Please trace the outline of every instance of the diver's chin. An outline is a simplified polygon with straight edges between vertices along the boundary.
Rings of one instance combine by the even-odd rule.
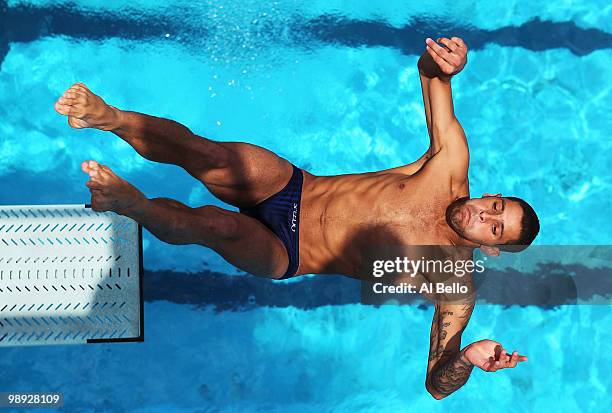
[[[463,237],[464,232],[465,234],[464,228],[468,223],[466,218],[466,214],[469,214],[465,206],[465,202],[470,198],[468,197],[463,197],[455,200],[448,206],[446,210],[445,217],[447,223],[450,228],[454,230],[457,234]]]
[[[462,228],[460,227],[458,223],[455,222],[455,218],[450,216],[447,216],[447,224],[459,237],[464,238],[465,238],[464,232]]]

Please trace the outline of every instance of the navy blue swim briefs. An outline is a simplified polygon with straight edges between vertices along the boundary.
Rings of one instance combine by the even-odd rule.
[[[287,185],[279,192],[273,195],[255,206],[248,208],[241,208],[240,212],[261,222],[275,234],[283,242],[288,254],[289,264],[286,272],[281,279],[286,279],[295,276],[299,266],[299,227],[300,209],[303,180],[303,171],[293,164],[293,173]]]

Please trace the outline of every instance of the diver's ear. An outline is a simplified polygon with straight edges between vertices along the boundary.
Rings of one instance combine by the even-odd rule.
[[[498,247],[494,247],[483,245],[482,246],[481,244],[480,249],[485,255],[492,256],[499,256],[500,254],[500,250]]]
[[[486,193],[482,195],[484,196],[482,197],[501,197],[501,193],[492,194]]]

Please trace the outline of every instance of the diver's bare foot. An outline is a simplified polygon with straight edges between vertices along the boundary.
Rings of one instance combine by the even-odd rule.
[[[93,211],[112,211],[122,215],[129,215],[132,210],[147,200],[143,193],[126,181],[115,174],[111,169],[92,160],[85,161],[81,164],[82,170],[89,175],[90,179],[86,184],[92,195],[91,204]]]
[[[74,128],[94,128],[108,131],[116,128],[119,115],[119,111],[115,108],[105,103],[103,99],[93,93],[82,83],[76,83],[69,88],[64,93],[57,101],[54,106],[57,112],[68,117],[68,124]]]

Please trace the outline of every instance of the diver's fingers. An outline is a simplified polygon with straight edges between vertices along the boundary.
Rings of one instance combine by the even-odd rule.
[[[451,53],[445,48],[439,45],[433,40],[431,38],[427,38],[426,43],[429,47],[431,49],[441,58],[448,61],[451,57]]]
[[[437,54],[428,46],[426,47],[427,51],[434,61],[440,68],[443,72],[447,74],[451,74],[452,73],[454,69],[452,65],[451,65],[445,60]]]
[[[462,39],[458,37],[452,37],[451,40],[456,43],[459,47],[461,49],[465,51],[467,51],[467,46],[463,40],[464,39]]]
[[[438,38],[436,42],[441,43],[448,48],[451,53],[455,53],[459,48],[459,46],[454,42],[447,38],[442,37],[444,38]]]
[[[514,351],[509,362],[509,367],[513,368],[517,365],[518,361],[518,352]]]

